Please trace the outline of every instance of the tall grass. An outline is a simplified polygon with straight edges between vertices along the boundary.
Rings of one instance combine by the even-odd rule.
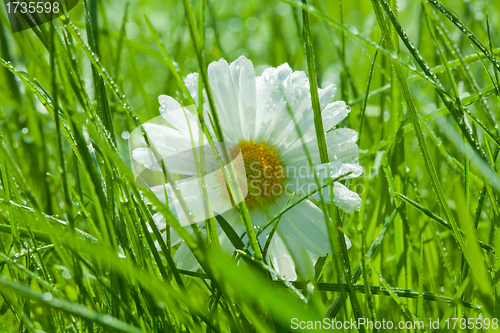
[[[72,11],[58,19],[26,31],[12,34],[5,10],[0,13],[0,277],[0,332],[294,332],[291,320],[318,321],[326,317],[344,321],[359,318],[383,321],[424,321],[425,328],[400,331],[435,331],[427,323],[440,317],[443,332],[445,319],[500,318],[499,207],[500,182],[497,159],[500,148],[500,81],[499,45],[500,3],[494,0],[454,1],[449,0],[257,1],[110,1],[82,0]],[[332,241],[345,233],[353,242],[351,250],[339,245],[336,255],[318,259],[314,281],[302,277],[290,283],[272,280],[261,252],[266,253],[268,244],[259,244],[244,201],[238,208],[250,240],[247,245],[221,216],[207,222],[210,236],[206,240],[196,226],[193,237],[152,193],[137,186],[131,169],[127,138],[137,126],[158,115],[157,95],[172,95],[185,105],[195,104],[181,78],[198,70],[207,98],[217,140],[224,138],[206,74],[207,64],[222,57],[231,62],[245,54],[261,74],[263,68],[288,62],[294,70],[306,70],[310,79],[315,124],[322,162],[328,162],[316,87],[334,83],[340,88],[335,99],[344,98],[353,111],[340,126],[359,130],[360,163],[366,171],[362,177],[350,180],[348,186],[363,198],[361,211],[346,215],[326,201],[316,203],[326,214]],[[178,269],[173,259],[177,247],[163,238],[152,216],[159,211],[193,251],[203,269],[195,272]],[[234,243],[240,264],[217,249],[216,222]],[[276,223],[282,215],[276,215],[268,224]],[[359,328],[367,333],[384,330]]]

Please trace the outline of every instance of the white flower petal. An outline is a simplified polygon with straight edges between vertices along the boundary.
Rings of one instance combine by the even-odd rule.
[[[346,244],[347,249],[350,249],[352,245],[351,241],[350,240],[347,236],[347,235],[344,234],[344,236]]]
[[[153,215],[153,219],[159,230],[162,230],[166,228],[166,220],[162,214],[161,213],[157,213]]]
[[[298,133],[295,129],[296,123],[300,126],[303,124],[310,125],[309,118],[313,116],[304,111],[310,106],[308,79],[304,72],[293,72],[287,63],[275,68],[267,68],[261,76],[257,78],[257,115],[258,119],[257,130],[257,140],[267,142],[271,145],[276,145],[281,151],[285,147],[294,143],[299,137]],[[290,116],[289,108],[292,111]]]
[[[358,194],[350,190],[345,186],[337,181],[334,185],[334,201],[337,206],[342,209],[347,213],[351,213],[355,210],[359,210],[361,206],[362,201]]]
[[[185,85],[194,101],[195,101],[196,105],[198,105],[198,84],[199,74],[195,72],[196,73],[192,73],[188,74],[184,80]]]
[[[260,131],[263,140],[273,144],[282,152],[288,147],[302,140],[306,141],[315,136],[314,125],[314,114],[310,94],[309,81],[306,74],[300,71],[292,72],[288,65],[285,64],[276,68],[268,68],[257,80],[266,84],[262,87],[258,87],[259,116],[263,115],[270,119],[268,126],[261,126],[265,131]],[[318,89],[320,101],[320,107],[324,109],[334,96],[336,88],[333,84],[323,89]]]
[[[316,138],[315,136],[303,142],[300,140],[296,142],[285,150],[281,152],[280,156],[284,165],[288,167],[293,167],[297,168],[309,166],[307,155],[309,156],[313,165],[321,164],[320,163],[319,151]]]
[[[287,177],[283,185],[287,192],[293,192],[298,195],[305,195],[313,191],[318,189],[318,181],[320,186],[327,185],[329,180],[351,172],[353,172],[344,178],[345,179],[355,178],[361,175],[363,170],[361,166],[354,164],[327,163],[315,167],[315,172],[317,177],[317,181],[312,172],[307,173],[307,170],[294,169],[288,172]],[[345,204],[348,202],[353,206],[350,208],[358,209],[361,202],[358,195],[353,192],[346,195],[342,184],[335,182],[334,186],[335,202],[344,205],[340,208],[346,208]],[[324,198],[328,201],[330,200],[329,187],[325,186],[322,191]],[[317,192],[310,196],[311,198],[319,200],[320,198],[319,193]],[[347,210],[352,211],[348,207]]]
[[[302,138],[297,135],[294,144],[308,141],[312,139],[316,140],[316,133],[314,123],[314,111],[313,111],[311,98],[309,94],[306,98],[304,103],[302,106],[304,109],[302,113],[303,115],[301,119],[296,119],[296,123],[293,124],[293,127],[288,128],[289,132],[283,131],[284,133],[288,133],[288,136],[291,137],[291,132],[297,132],[297,126],[300,130],[301,135],[302,133]],[[328,104],[332,99],[336,91],[336,85],[330,85],[323,89],[318,89],[318,93],[320,102],[320,106],[323,114],[328,111]],[[292,142],[295,140],[290,138],[287,142]],[[327,128],[324,128],[325,133]],[[307,80],[307,86],[309,83]]]
[[[268,257],[270,260],[275,271],[281,275],[286,280],[295,281],[297,277],[295,270],[295,266],[294,261],[287,248],[284,243],[279,236],[275,234],[269,246],[268,253]]]
[[[132,151],[132,156],[134,160],[152,170],[161,171],[162,169],[160,165],[152,151],[148,148],[137,148]]]
[[[336,93],[337,89],[336,85],[332,84],[322,89],[318,89],[319,98],[320,102],[321,109],[324,110],[331,101]]]
[[[150,123],[147,123],[142,125],[148,137],[150,145],[153,145],[160,155],[164,158],[192,148],[190,133],[182,132],[167,126]]]
[[[177,218],[182,226],[190,225],[192,221],[199,222],[227,211],[234,207],[231,201],[222,197],[221,187],[216,177],[211,174],[205,178],[206,182],[206,196],[201,193],[200,186],[200,182],[197,177],[193,177],[177,181],[176,185],[187,207],[192,215],[188,219],[181,203],[169,184],[154,186],[150,187],[151,190],[159,200],[165,203],[165,191],[169,201],[170,210]],[[206,212],[204,205],[204,200],[208,200],[210,207],[210,211]]]
[[[358,194],[350,190],[345,186],[338,182],[334,182],[334,201],[336,205],[347,213],[352,213],[356,210],[360,209],[362,201]],[[330,191],[329,187],[325,187],[322,193],[325,201],[330,201]],[[321,199],[320,198],[319,193],[316,193],[310,197],[317,200]]]
[[[182,108],[182,107],[179,102],[170,96],[166,95],[159,95],[158,99],[160,106],[159,110],[161,115],[163,115],[169,112],[177,110]]]
[[[330,162],[351,163],[357,164],[359,159],[359,149],[356,143],[358,134],[357,132],[351,129],[344,128],[340,128],[327,133],[326,137],[326,141],[328,149],[328,153]]]
[[[234,230],[238,236],[242,235],[244,231],[244,226],[239,217],[238,211],[235,208],[221,215],[228,223]],[[232,244],[230,240],[217,222],[217,227],[219,234],[219,239],[222,249],[227,253],[232,253],[235,249]]]
[[[313,280],[315,275],[314,264],[318,257],[314,255],[306,248],[278,228],[278,232],[280,237],[285,245],[294,261],[295,267],[299,273],[309,280]]]
[[[146,123],[143,126],[149,140],[149,144],[157,151],[158,155],[154,154],[150,148],[137,148],[133,150],[132,157],[138,162],[153,170],[162,171],[160,163],[162,159],[170,172],[179,174],[192,175],[196,175],[196,166],[195,159],[193,155],[193,147],[198,147],[200,144],[197,131],[193,131],[193,137],[197,137],[192,142],[189,130],[183,131],[179,131],[164,125],[159,125],[151,123]],[[205,139],[204,144],[209,144]],[[207,160],[208,163],[213,160]]]
[[[167,112],[162,113],[163,118],[172,126],[179,131],[185,135],[186,139],[190,137],[190,133],[192,133],[192,137],[197,141],[199,141],[199,132],[202,131],[201,126],[199,123],[197,115],[193,114],[191,111],[186,108],[178,108],[176,109],[172,109]],[[205,137],[204,139],[204,144],[208,143]]]
[[[244,57],[241,57],[230,66],[223,58],[217,62],[212,62],[208,67],[208,76],[214,99],[220,124],[223,129],[226,140],[232,142],[239,142],[249,137],[245,112],[255,113],[255,74],[252,63]],[[252,119],[252,114],[248,117]]]
[[[261,209],[254,209],[249,212],[252,223],[256,226],[263,226],[269,219],[265,211]]]
[[[342,179],[347,179],[359,177],[363,173],[363,168],[357,164],[339,163],[332,162],[314,166],[314,168],[305,168],[285,167],[284,172],[286,176],[286,180],[294,182],[299,179],[302,182],[316,182],[316,176],[322,185],[326,183],[322,180],[337,178],[342,175],[347,175]],[[299,194],[304,194],[307,192],[301,193]]]
[[[234,87],[237,94],[239,103],[238,108],[242,132],[241,134],[243,139],[249,140],[255,136],[257,104],[255,72],[252,62],[243,56],[241,56],[229,66]]]
[[[339,163],[348,163],[357,164],[359,159],[359,149],[356,143],[358,133],[352,129],[340,128],[326,133],[326,140],[329,157],[330,162]],[[281,155],[282,160],[285,165],[296,168],[304,167],[308,167],[309,163],[307,157],[307,152],[309,155],[314,166],[320,163],[319,150],[315,136],[304,143],[297,141],[294,145],[285,150]]]
[[[329,240],[323,212],[309,200],[304,200],[286,212],[280,219],[278,227],[280,230],[318,256],[325,256],[327,252],[331,252],[330,250]],[[286,202],[286,197],[285,200],[280,200],[282,205],[278,205],[279,208],[276,212],[283,208]]]

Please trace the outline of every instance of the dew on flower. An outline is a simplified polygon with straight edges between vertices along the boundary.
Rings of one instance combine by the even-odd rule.
[[[182,226],[187,226],[192,223],[201,222],[212,216],[205,215],[203,208],[207,198],[215,215],[221,215],[235,229],[242,225],[239,214],[234,214],[236,205],[244,200],[254,226],[263,226],[271,216],[283,209],[291,196],[305,194],[317,188],[312,172],[297,172],[310,165],[301,140],[310,140],[312,150],[316,144],[314,118],[311,106],[309,83],[306,73],[292,70],[287,63],[277,67],[266,67],[259,77],[255,77],[255,69],[249,60],[242,56],[229,65],[224,59],[211,63],[208,67],[208,74],[221,129],[227,141],[233,143],[228,148],[231,162],[222,169],[218,166],[206,180],[207,193],[202,195],[199,184],[193,175],[198,173],[188,165],[178,167],[177,171],[185,178],[165,186],[155,186],[151,189],[159,198],[167,195],[170,207],[174,208]],[[267,255],[279,273],[292,280],[297,277],[289,267],[295,267],[292,260],[277,260],[280,255],[290,256],[288,247],[281,238],[286,233],[300,241],[295,245],[316,256],[325,256],[331,249],[322,211],[307,198],[294,206],[284,214],[275,234]],[[159,98],[162,123],[166,121],[171,127],[146,123],[142,125],[151,141],[148,146],[144,139],[138,140],[141,148],[132,147],[132,159],[151,170],[162,171],[160,164],[152,158],[151,145],[162,148],[164,162],[167,157],[187,151],[192,151],[192,138],[198,138],[198,120],[195,111],[186,113],[178,100],[163,94]],[[321,97],[320,104],[323,114],[330,161],[341,167],[334,170],[351,171],[350,179],[361,175],[363,169],[358,165],[359,150],[356,144],[357,131],[335,127],[347,117],[350,110],[343,101],[331,102],[336,91],[335,85],[331,84],[319,89]],[[323,190],[322,196],[326,201],[333,200],[337,206],[349,214],[361,208],[361,197],[341,183],[334,182],[334,197],[330,198],[330,189]],[[190,251],[183,242],[174,257],[180,269],[196,270],[192,260],[187,259]],[[192,98],[196,101],[199,88],[199,74],[193,73],[187,76],[184,81]],[[340,176],[342,172],[324,172],[324,165],[317,172],[323,182],[329,177]],[[223,78],[229,77],[242,86],[237,89]],[[314,155],[312,162],[315,167],[322,165],[318,155]],[[187,198],[184,206],[180,205],[176,192]],[[268,229],[251,228],[257,232],[267,236]],[[156,213],[155,220],[165,221],[161,213]],[[206,123],[211,133],[213,125],[211,121]],[[319,193],[314,193],[310,199],[319,199]],[[206,102],[203,109],[210,113],[210,108]],[[305,266],[297,267],[306,276]],[[142,129],[137,133],[143,136]],[[351,243],[346,239],[349,248]]]

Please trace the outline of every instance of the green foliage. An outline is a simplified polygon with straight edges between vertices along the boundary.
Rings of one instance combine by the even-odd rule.
[[[291,332],[291,320],[318,321],[328,316],[342,321],[363,317],[371,320],[424,321],[425,328],[406,331],[434,331],[428,327],[429,319],[466,318],[500,318],[500,264],[495,253],[500,249],[499,208],[500,181],[497,159],[500,148],[500,71],[499,56],[500,2],[493,0],[350,1],[255,0],[111,1],[83,0],[67,15],[37,27],[13,34],[4,10],[0,15],[0,332]],[[221,216],[207,222],[208,241],[196,226],[190,234],[152,193],[137,187],[131,170],[127,138],[138,125],[158,115],[157,95],[171,95],[187,106],[194,103],[181,78],[198,70],[210,110],[217,140],[224,138],[206,74],[208,64],[222,57],[231,62],[242,54],[252,60],[259,76],[266,66],[277,66],[287,61],[294,70],[305,70],[310,78],[315,125],[323,163],[328,159],[316,87],[334,83],[340,88],[335,99],[345,99],[352,112],[339,126],[359,129],[360,161],[366,172],[346,184],[364,200],[360,212],[345,215],[323,199],[317,204],[325,213],[332,241],[347,235],[353,243],[351,250],[339,245],[333,255],[317,260],[315,280],[282,281],[270,278],[274,271],[263,259],[270,244],[257,244],[260,231],[253,228],[245,202],[238,206],[248,238],[241,238]],[[159,211],[189,246],[203,269],[195,272],[178,269],[173,259],[177,247],[163,238],[152,216]],[[237,249],[232,258],[218,249],[215,224],[219,224]],[[308,196],[287,205],[265,225],[273,228],[285,212]]]

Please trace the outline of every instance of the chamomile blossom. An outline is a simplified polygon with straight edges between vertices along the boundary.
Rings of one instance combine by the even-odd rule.
[[[261,227],[286,206],[290,199],[295,200],[320,184],[326,184],[329,179],[348,174],[345,179],[359,176],[363,171],[358,162],[357,131],[336,126],[347,116],[350,110],[343,101],[331,102],[337,89],[333,84],[318,90],[329,160],[328,164],[321,164],[312,111],[309,80],[303,71],[292,71],[288,64],[266,69],[257,77],[252,62],[243,56],[230,64],[223,59],[208,65],[208,77],[225,142],[233,142],[241,154],[247,182],[245,202],[254,226]],[[307,278],[314,277],[314,264],[318,257],[327,255],[331,250],[323,212],[313,201],[320,198],[319,193],[315,193],[289,210],[281,216],[267,252],[266,260],[279,274],[290,280],[295,280],[298,272]],[[170,126],[149,124],[143,126],[150,140],[163,158],[177,154],[191,147],[194,139],[199,137],[197,115],[185,111],[175,99],[162,94],[159,98],[161,115]],[[215,175],[207,179],[207,190],[212,209],[217,210],[239,235],[244,234],[244,227],[237,210],[233,207],[225,185],[220,176]],[[333,188],[333,202],[348,214],[360,209],[361,198],[340,182],[335,182]],[[176,251],[174,258],[179,268],[195,271],[199,266],[186,244],[182,243]],[[162,170],[148,148],[137,148],[132,151],[132,158],[149,169]],[[198,73],[191,73],[185,79],[185,83],[194,101],[198,101]],[[167,186],[152,187],[153,192],[164,200],[164,193],[169,194],[169,203],[176,200]],[[221,228],[219,232],[221,245],[226,251],[233,251],[233,246]],[[264,248],[271,226],[259,235],[259,244]],[[330,202],[330,186],[319,189],[325,201]],[[200,195],[197,188],[192,194],[187,187],[182,194],[186,199]],[[155,220],[161,227],[166,223],[162,215],[155,214]],[[172,244],[180,243],[181,239],[173,233]],[[206,120],[209,114],[208,103],[203,104]],[[176,211],[178,217],[183,218],[183,211]],[[210,123],[207,119],[208,130],[213,131]]]

